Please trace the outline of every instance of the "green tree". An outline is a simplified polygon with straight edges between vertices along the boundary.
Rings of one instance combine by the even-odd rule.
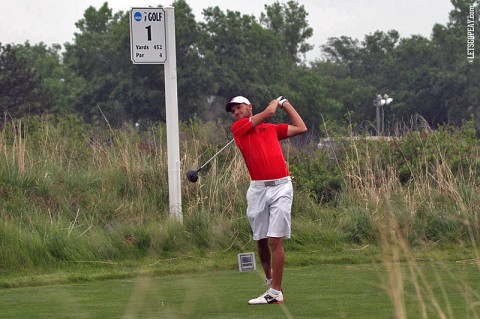
[[[342,36],[337,38],[333,37],[329,38],[326,44],[322,46],[322,51],[327,61],[330,61],[338,65],[344,65],[348,67],[348,74],[345,75],[350,76],[357,77],[359,76],[357,71],[358,67],[360,51],[360,46],[359,41],[350,37],[346,36]]]
[[[432,34],[432,47],[436,49],[432,54],[432,58],[435,62],[431,75],[432,89],[436,97],[437,107],[444,110],[439,122],[458,124],[473,115],[477,118],[476,123],[477,129],[480,129],[480,123],[478,119],[480,115],[480,85],[479,62],[477,57],[472,61],[467,60],[467,44],[468,38],[467,27],[470,23],[476,31],[480,29],[480,11],[478,1],[470,0],[451,0],[454,8],[450,13],[448,23],[444,26],[438,24],[434,26]],[[480,36],[478,32],[474,32],[475,45],[480,42]]]
[[[20,117],[29,114],[39,114],[51,110],[53,105],[53,98],[50,90],[43,85],[41,77],[34,65],[21,53],[21,47],[8,44],[4,46],[0,42],[0,109],[3,114],[7,114],[12,117]]]
[[[331,122],[351,124],[365,128],[369,128],[371,123],[375,120],[375,111],[372,107],[372,92],[375,92],[374,88],[363,80],[351,77],[349,67],[350,63],[345,64],[326,60],[327,61],[315,61],[306,72],[315,73],[319,83],[317,84],[322,87],[324,92],[323,107],[318,106],[319,99],[314,99],[311,103],[317,104],[316,108],[320,107],[321,121],[316,124],[323,124],[323,120]],[[305,96],[309,96],[308,91],[304,91]]]
[[[297,1],[289,1],[286,3],[282,3],[276,2],[270,6],[265,5],[265,11],[267,12],[261,14],[260,19],[261,24],[281,37],[281,42],[278,44],[279,48],[285,49],[287,53],[297,62],[300,62],[302,57],[305,58],[306,53],[314,47],[306,41],[313,35],[313,30],[308,24],[307,18],[308,14],[303,5],[299,5]]]
[[[205,51],[204,41],[205,35],[202,34],[199,25],[196,21],[191,9],[188,5],[185,0],[176,0],[173,4],[175,11],[175,20],[176,24],[175,28],[176,38],[178,84],[179,98],[179,117],[184,120],[192,118],[198,118],[205,119],[208,115],[209,111],[208,106],[208,97],[215,95],[216,91],[214,80],[215,74],[210,65],[214,63],[213,55]]]
[[[43,43],[32,45],[27,41],[24,45],[16,45],[17,53],[28,62],[29,66],[37,72],[43,86],[52,94],[53,102],[50,112],[61,113],[70,113],[74,111],[71,105],[71,94],[77,90],[77,88],[82,86],[81,79],[64,66],[61,55],[61,46],[57,44],[48,47]]]
[[[432,120],[437,116],[434,112],[441,112],[438,107],[434,107],[437,102],[432,91],[431,82],[432,60],[432,54],[431,43],[427,38],[419,36],[413,36],[410,38],[402,39],[393,53],[392,62],[388,67],[386,72],[389,76],[389,86],[395,90],[389,94],[395,97],[395,103],[392,104],[387,117],[391,122],[394,116],[398,119],[403,119],[407,122],[409,117],[415,114],[421,114],[426,118]]]
[[[120,123],[125,119],[124,108],[111,98],[114,90],[118,85],[121,78],[116,76],[118,63],[112,44],[108,42],[109,30],[113,17],[112,12],[106,2],[98,11],[94,7],[90,7],[84,12],[84,17],[75,24],[81,33],[75,33],[75,39],[73,44],[66,44],[66,51],[64,55],[65,64],[76,74],[83,79],[83,87],[78,92],[74,99],[73,106],[75,110],[83,116],[85,120],[90,121],[94,120],[99,113],[100,108],[113,124]]]
[[[226,100],[236,95],[247,95],[255,105],[264,103],[276,93],[275,86],[288,76],[292,65],[287,55],[280,49],[279,45],[281,38],[273,32],[262,27],[256,20],[254,16],[242,15],[238,12],[229,11],[225,13],[217,7],[204,10],[205,22],[201,23],[201,31],[204,37],[205,54],[212,59],[210,67],[214,75],[216,94]]]

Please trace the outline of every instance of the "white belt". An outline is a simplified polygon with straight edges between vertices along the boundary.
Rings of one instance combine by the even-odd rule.
[[[272,180],[267,180],[251,181],[250,185],[252,186],[267,187],[272,186],[276,186],[282,184],[289,183],[287,182],[291,181],[291,177],[289,176],[283,178]]]

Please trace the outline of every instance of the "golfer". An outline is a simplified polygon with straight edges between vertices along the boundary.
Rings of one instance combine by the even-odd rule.
[[[251,178],[251,182],[247,194],[247,214],[253,233],[253,238],[257,243],[259,257],[265,274],[268,290],[257,298],[249,300],[250,305],[283,303],[284,299],[282,287],[282,281],[285,259],[283,240],[291,237],[291,211],[293,196],[293,189],[289,173],[279,141],[291,137],[305,133],[307,129],[305,123],[289,101],[281,97],[272,101],[263,111],[253,116],[252,105],[248,99],[242,96],[235,96],[226,106],[226,111],[231,113],[236,120],[231,129],[236,144],[242,154]],[[264,123],[274,116],[279,108],[283,109],[290,118],[291,124],[280,124]]]

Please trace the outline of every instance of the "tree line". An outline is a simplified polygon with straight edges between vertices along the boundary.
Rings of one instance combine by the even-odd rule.
[[[198,22],[186,0],[177,0],[172,4],[175,8],[179,120],[186,122],[191,120],[214,121],[228,118],[223,106],[227,100],[236,95],[247,95],[258,110],[279,93],[292,99],[313,132],[325,123],[352,123],[357,127],[374,132],[375,112],[373,101],[377,94],[387,93],[395,100],[383,109],[387,128],[392,131],[399,125],[408,124],[413,115],[421,115],[431,127],[446,124],[460,125],[464,121],[473,118],[478,131],[480,127],[480,66],[479,58],[467,59],[467,26],[473,25],[476,31],[474,44],[480,48],[480,9],[476,0],[451,0],[453,7],[447,25],[435,24],[429,38],[417,35],[402,38],[396,30],[376,31],[360,40],[345,36],[329,38],[326,44],[321,45],[321,57],[313,61],[306,61],[306,54],[317,46],[308,42],[314,32],[308,23],[308,12],[296,0],[265,5],[260,17],[212,7],[203,10],[203,19]],[[31,114],[76,114],[89,124],[106,117],[111,125],[120,126],[126,122],[139,123],[165,121],[165,99],[163,65],[133,65],[130,59],[129,13],[121,11],[114,13],[106,1],[100,8],[89,7],[75,24],[78,30],[72,43],[47,47],[44,43],[0,44],[0,108],[5,118],[16,118]]]

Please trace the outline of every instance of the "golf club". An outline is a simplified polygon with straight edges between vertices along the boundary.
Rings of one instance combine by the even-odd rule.
[[[188,170],[186,174],[188,180],[193,183],[196,183],[198,179],[198,172],[202,169],[212,160],[229,145],[235,140],[233,139],[232,139],[214,155],[206,162],[196,170],[194,169]]]

